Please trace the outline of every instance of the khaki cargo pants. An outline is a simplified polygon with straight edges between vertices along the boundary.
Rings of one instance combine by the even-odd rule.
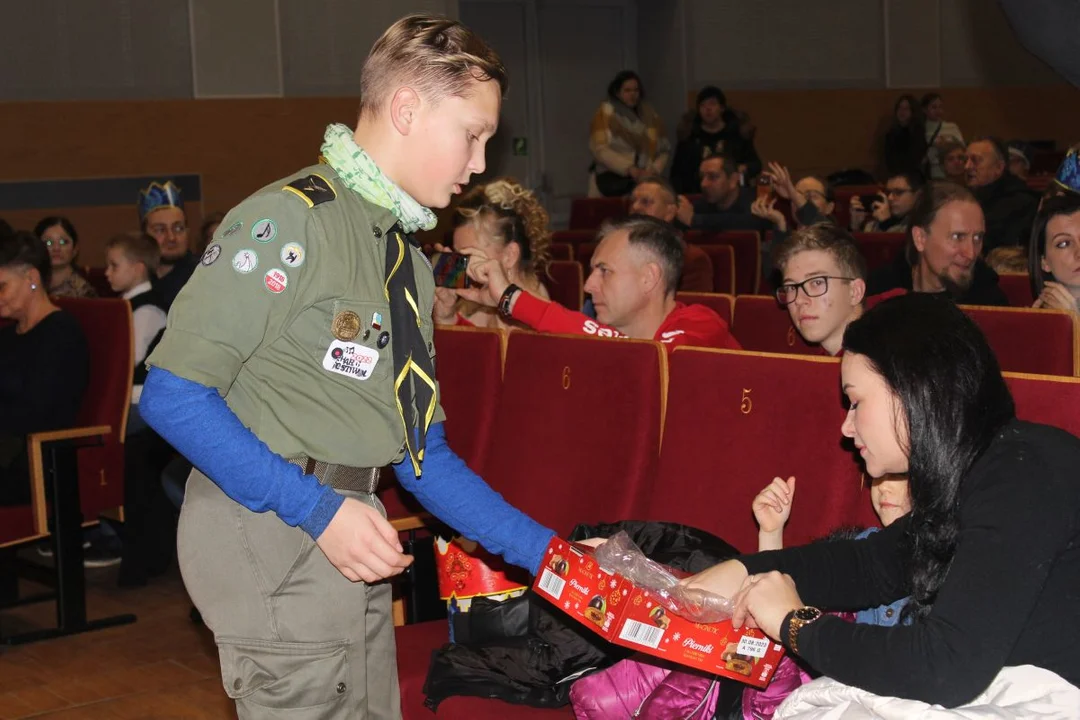
[[[380,720],[401,718],[390,584],[351,583],[338,572],[304,531],[287,526],[273,512],[253,513],[231,500],[204,475],[195,469],[189,478],[179,528],[178,555],[186,588],[218,644],[224,690],[236,703],[239,720]],[[364,501],[385,512],[374,495],[354,495]]]

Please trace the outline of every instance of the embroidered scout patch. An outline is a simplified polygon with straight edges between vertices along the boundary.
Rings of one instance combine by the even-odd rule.
[[[222,239],[228,238],[237,232],[241,229],[243,225],[243,221],[237,221],[226,230],[224,232],[221,236]]]
[[[358,380],[365,380],[369,379],[379,360],[378,352],[360,344],[336,340],[331,343],[323,360],[324,369]]]
[[[280,259],[282,264],[290,268],[297,268],[304,264],[306,256],[306,252],[301,244],[296,242],[289,242],[284,245],[280,253]]]
[[[220,256],[222,251],[221,246],[217,244],[209,245],[204,252],[201,259],[201,264],[204,266],[212,265]]]
[[[274,268],[265,272],[264,279],[264,285],[268,291],[274,294],[280,294],[286,289],[288,282],[288,278],[285,272],[278,268]]]
[[[232,266],[235,271],[241,274],[246,274],[250,273],[256,269],[258,265],[258,258],[257,254],[254,250],[246,249],[241,249],[232,257]]]
[[[274,240],[277,234],[277,228],[276,223],[271,219],[265,218],[258,221],[252,226],[251,233],[252,240],[261,243],[268,243]]]
[[[331,330],[335,338],[342,341],[351,341],[360,333],[361,323],[359,316],[355,312],[349,311],[342,311],[333,318]]]

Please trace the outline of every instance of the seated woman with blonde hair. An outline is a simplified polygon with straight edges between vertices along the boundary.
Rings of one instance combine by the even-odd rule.
[[[511,179],[501,178],[476,187],[464,195],[456,207],[453,222],[453,250],[457,252],[472,250],[472,258],[495,259],[501,266],[510,282],[547,301],[550,297],[539,276],[545,272],[550,261],[550,241],[549,216],[533,193]],[[436,288],[434,314],[435,324],[509,328],[517,324],[505,321],[491,308],[461,300],[452,289]]]

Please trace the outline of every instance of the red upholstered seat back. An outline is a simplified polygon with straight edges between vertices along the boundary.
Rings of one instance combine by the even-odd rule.
[[[574,246],[566,242],[553,242],[550,247],[550,252],[551,260],[564,261],[570,261],[574,259],[573,254]]]
[[[472,469],[482,471],[485,451],[489,446],[490,436],[501,391],[503,354],[506,334],[496,329],[443,326],[435,329],[436,375],[439,385],[441,403],[446,414],[445,428],[449,445]]]
[[[581,264],[575,261],[557,261],[550,262],[547,275],[541,275],[541,279],[548,291],[552,300],[572,310],[577,311],[581,309],[584,301],[584,275]]]
[[[623,197],[611,198],[574,198],[571,205],[569,228],[573,230],[593,230],[599,228],[604,220],[626,216],[628,212],[627,199]]]
[[[734,294],[737,283],[737,278],[734,248],[729,245],[706,244],[698,245],[709,257],[713,267],[713,291],[717,293]]]
[[[0,547],[35,537],[34,523],[31,505],[24,506],[0,507]]]
[[[1007,297],[1011,307],[1031,308],[1034,302],[1030,276],[1026,273],[999,273],[999,286]]]
[[[646,488],[655,482],[663,403],[662,383],[666,375],[666,356],[661,345],[647,341],[602,339],[582,336],[556,336],[513,331],[508,340],[503,387],[484,474],[486,480],[512,503],[563,535],[580,522],[614,521],[637,515]]]
[[[734,254],[735,270],[736,294],[752,294],[758,292],[761,275],[761,254],[760,235],[755,231],[728,231],[726,232],[711,233],[703,232],[697,239],[697,244],[704,245],[718,244],[731,246]]]
[[[566,243],[575,246],[583,242],[595,242],[597,234],[597,229],[588,229],[578,230],[573,229],[552,232],[552,243]]]
[[[686,523],[713,532],[747,553],[757,550],[757,529],[751,509],[752,498],[776,476],[797,478],[794,507],[784,536],[787,546],[805,543],[844,525],[870,526],[877,523],[855,454],[839,430],[845,415],[840,389],[839,360],[678,347],[671,357],[667,409],[659,474],[648,510],[651,519]]]
[[[706,306],[715,311],[730,327],[732,322],[732,312],[735,301],[735,297],[729,294],[679,292],[676,296],[676,300],[685,304],[698,304]]]
[[[907,238],[906,233],[854,233],[853,236],[860,251],[866,261],[868,272],[872,272],[881,267],[891,264],[899,254],[903,252]]]
[[[972,306],[962,306],[963,310],[976,322],[985,335],[996,355],[1003,371],[1069,376],[1076,374],[1080,349],[1077,332],[1077,323],[1072,316],[1062,311],[1026,308],[1011,308]]]
[[[1080,379],[1054,376],[1013,373],[1003,373],[1012,393],[1016,407],[1017,416],[1023,420],[1059,427],[1075,435],[1080,436]]]
[[[733,333],[744,350],[815,355],[822,354],[820,348],[805,342],[792,323],[788,310],[779,304],[774,296],[741,295],[736,298],[732,328]]]
[[[575,260],[582,266],[583,275],[586,279],[591,270],[591,258],[595,251],[599,243],[592,241],[578,243],[575,247]]]
[[[96,518],[102,511],[123,506],[123,441],[133,379],[133,336],[130,304],[123,299],[94,299],[56,298],[56,303],[79,321],[87,340],[90,358],[89,382],[78,418],[79,426],[108,425],[112,430],[102,446],[80,448],[78,460],[81,503],[84,517],[88,521]]]

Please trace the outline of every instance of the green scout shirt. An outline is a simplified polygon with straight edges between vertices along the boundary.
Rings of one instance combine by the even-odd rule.
[[[370,203],[344,186],[330,165],[319,164],[264,187],[228,213],[194,273],[171,308],[163,338],[147,362],[186,379],[218,389],[238,418],[275,452],[286,458],[303,454],[321,461],[361,467],[380,467],[403,458],[404,428],[395,403],[391,342],[382,333],[394,333],[384,288],[387,233],[397,220],[389,210]],[[434,360],[432,309],[435,283],[427,259],[414,247],[413,266],[422,312],[422,333]],[[349,374],[326,368],[340,368],[342,337],[335,338],[335,317],[346,328],[364,369]],[[433,424],[445,420],[441,404],[437,404]]]

